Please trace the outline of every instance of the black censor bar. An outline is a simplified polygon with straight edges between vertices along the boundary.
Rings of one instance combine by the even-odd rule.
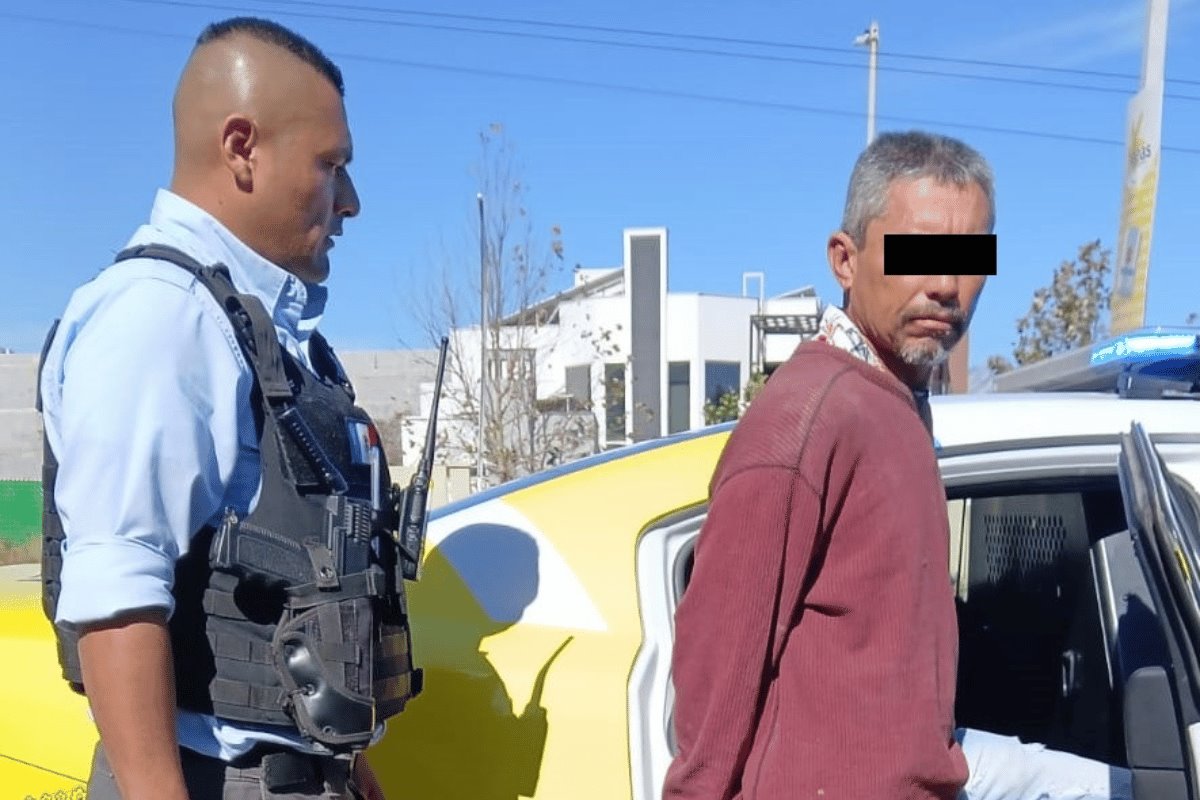
[[[982,276],[995,275],[997,268],[997,243],[995,234],[884,234],[884,275],[926,276],[931,275],[961,275]]]

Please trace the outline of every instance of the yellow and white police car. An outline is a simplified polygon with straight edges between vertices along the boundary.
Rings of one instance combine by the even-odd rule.
[[[958,722],[1133,768],[1137,798],[1200,798],[1200,404],[1200,336],[1193,330],[1146,329],[1002,377],[993,393],[933,398],[934,428],[953,534],[947,565],[957,596],[960,631]],[[674,610],[688,583],[692,545],[705,517],[708,482],[733,423],[609,451],[490,490],[437,510],[430,519],[422,579],[411,586],[415,657],[427,674],[423,691],[368,756],[392,797],[467,800],[656,798],[673,751],[670,661]],[[41,615],[35,566],[0,592],[4,659],[0,674],[0,786],[17,798],[79,787],[86,778],[95,732],[82,702],[59,679],[51,630]]]

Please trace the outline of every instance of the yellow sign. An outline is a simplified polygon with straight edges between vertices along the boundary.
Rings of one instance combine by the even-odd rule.
[[[1110,304],[1111,316],[1110,332],[1115,335],[1140,327],[1144,324],[1151,242],[1160,164],[1160,136],[1162,97],[1161,88],[1140,91],[1130,103],[1128,140],[1120,231]]]

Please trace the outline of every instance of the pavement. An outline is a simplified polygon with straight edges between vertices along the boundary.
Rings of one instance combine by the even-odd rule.
[[[40,584],[41,576],[41,567],[39,563],[29,563],[4,566],[0,566],[0,593],[6,594],[21,591],[29,591],[29,584]]]

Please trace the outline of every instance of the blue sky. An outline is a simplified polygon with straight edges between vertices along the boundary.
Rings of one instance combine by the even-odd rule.
[[[155,189],[170,180],[170,96],[194,35],[208,22],[240,11],[270,16],[314,39],[344,70],[356,154],[353,172],[364,206],[334,251],[326,334],[339,350],[428,344],[409,309],[446,263],[477,264],[471,239],[479,131],[503,123],[523,166],[530,212],[539,231],[562,226],[566,266],[619,266],[624,226],[666,226],[670,232],[671,290],[738,294],[743,271],[765,271],[768,295],[810,283],[827,299],[837,295],[823,255],[827,234],[838,224],[849,170],[865,142],[866,52],[850,44],[874,17],[881,24],[878,129],[924,127],[960,136],[987,155],[997,174],[999,260],[972,327],[972,363],[1011,349],[1018,318],[1061,260],[1095,237],[1111,248],[1117,239],[1126,109],[1140,68],[1145,0],[1011,0],[1002,4],[915,0],[828,4],[773,0],[578,3],[534,1],[504,3],[355,0],[286,3],[180,0],[45,0],[38,6],[0,5],[0,144],[8,155],[10,210],[3,218],[5,292],[0,320],[0,345],[32,353],[74,287],[102,268],[148,213]],[[1172,1],[1167,56],[1168,95],[1163,111],[1164,157],[1153,243],[1147,323],[1178,324],[1200,307],[1195,239],[1200,200],[1200,53],[1186,47],[1200,36],[1200,1]],[[365,8],[498,17],[842,48],[842,52],[777,48],[373,11]],[[1117,73],[1127,78],[972,66],[900,55],[1004,62]],[[561,38],[583,38],[785,57],[786,61],[610,46]],[[1100,87],[1106,91],[970,79],[945,73]],[[561,40],[416,27],[412,24],[555,35]],[[1041,132],[1074,138],[1067,140],[956,126]]]

